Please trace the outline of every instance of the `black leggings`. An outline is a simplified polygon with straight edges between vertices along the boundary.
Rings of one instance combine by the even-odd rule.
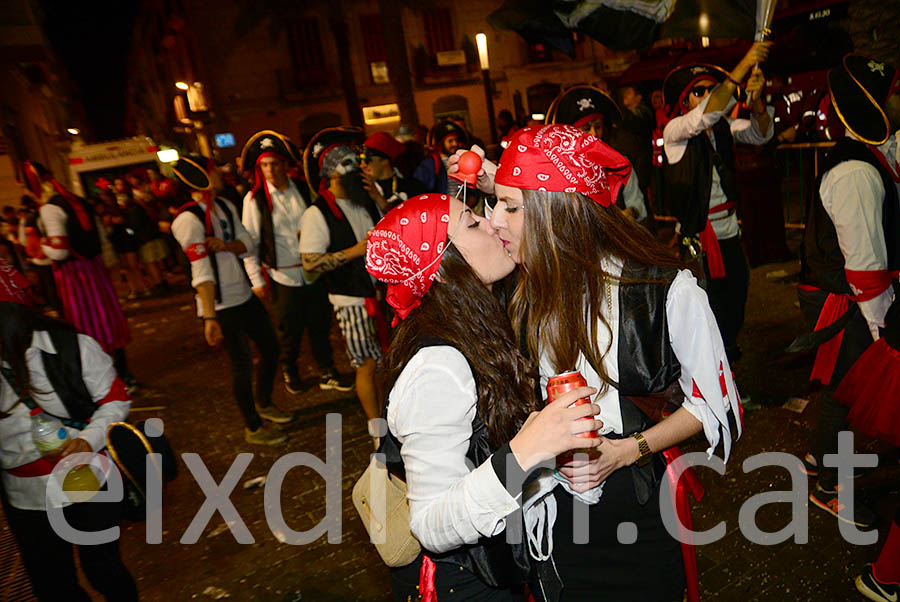
[[[79,585],[71,544],[58,536],[51,526],[46,512],[37,510],[23,510],[11,507],[5,502],[4,511],[10,528],[17,542],[26,571],[38,600],[42,602],[90,602],[91,598]],[[134,581],[121,559],[118,539],[106,544],[77,546],[81,568],[89,583],[109,601],[129,602],[138,600],[137,589]],[[78,530],[87,532],[98,531],[120,525],[122,502],[87,502],[70,505],[64,509],[64,515],[69,525]]]
[[[737,339],[744,322],[749,283],[749,267],[743,248],[740,235],[731,238],[718,241],[726,274],[722,279],[710,279],[708,266],[705,262],[707,285],[707,294],[710,306],[716,318],[728,358],[732,362],[736,361],[741,354]]]
[[[263,424],[255,408],[252,386],[252,375],[253,361],[249,340],[254,342],[261,356],[257,371],[257,390],[256,401],[260,407],[270,406],[280,347],[273,327],[265,308],[256,296],[252,295],[249,300],[240,305],[218,311],[217,316],[224,338],[224,347],[230,358],[232,374],[233,393],[241,411],[246,425],[251,430],[256,430]]]

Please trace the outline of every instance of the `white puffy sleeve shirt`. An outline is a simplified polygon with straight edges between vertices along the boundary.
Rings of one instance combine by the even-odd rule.
[[[477,402],[474,378],[465,357],[452,346],[436,346],[421,349],[404,368],[389,394],[388,427],[401,443],[401,455],[405,466],[411,515],[411,531],[425,549],[437,553],[447,552],[463,545],[476,543],[479,538],[497,535],[505,529],[505,517],[520,507],[518,501],[506,491],[489,461],[472,468],[466,459]]]
[[[62,507],[71,504],[64,492],[46,488],[50,476],[21,477],[12,475],[8,471],[39,459],[41,455],[35,446],[31,434],[31,420],[29,408],[23,403],[16,405],[18,397],[4,378],[0,375],[0,410],[11,414],[0,422],[0,463],[5,491],[12,506],[23,510],[45,510],[48,504],[54,507]],[[106,429],[111,423],[125,420],[129,412],[130,396],[118,377],[111,359],[93,338],[79,333],[78,340],[84,383],[97,407],[91,417],[89,425],[82,431],[65,426],[70,439],[81,438],[87,441],[94,453],[104,449]],[[36,331],[25,355],[30,374],[34,401],[48,413],[61,417],[69,418],[67,410],[46,376],[41,352],[56,354],[55,349],[48,333],[44,331]],[[112,464],[105,461],[106,472]]]

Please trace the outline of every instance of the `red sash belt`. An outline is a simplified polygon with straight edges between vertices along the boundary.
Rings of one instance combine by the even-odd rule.
[[[23,465],[7,470],[8,473],[17,477],[39,477],[48,475],[52,473],[56,465],[61,459],[57,456],[45,456]],[[101,456],[101,462],[104,472],[106,469],[106,462],[105,450],[103,450],[96,455]]]
[[[818,331],[829,326],[847,312],[851,300],[857,303],[875,298],[889,288],[892,280],[900,276],[900,271],[889,272],[885,270],[859,271],[844,270],[847,280],[854,294],[848,296],[830,292],[821,310],[814,330]],[[813,368],[809,380],[818,380],[824,385],[830,384],[842,341],[844,330],[840,330],[833,338],[819,346]],[[801,290],[817,290],[808,285],[802,285]]]
[[[702,247],[706,254],[706,259],[709,272],[711,279],[720,279],[725,277],[726,273],[720,247],[711,223],[708,218],[705,227],[699,234],[699,238]],[[736,206],[734,202],[727,202],[709,208],[708,214],[732,210]]]
[[[692,542],[693,525],[689,497],[690,493],[697,501],[701,500],[704,494],[704,489],[692,468],[687,468],[676,483],[672,470],[667,469],[666,476],[670,484],[670,490],[673,494],[672,502],[679,520],[679,535],[685,572],[688,602],[700,602],[699,576],[695,546]],[[669,465],[682,455],[677,445],[661,452]]]

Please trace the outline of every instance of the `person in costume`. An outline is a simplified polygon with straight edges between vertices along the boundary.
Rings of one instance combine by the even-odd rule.
[[[41,315],[31,305],[26,278],[0,259],[0,466],[2,473],[3,512],[18,545],[22,561],[37,599],[43,602],[92,599],[80,586],[71,543],[58,534],[47,515],[48,508],[61,508],[68,525],[83,532],[93,532],[119,527],[122,515],[122,502],[73,501],[61,487],[48,486],[52,476],[65,477],[54,469],[61,459],[75,453],[98,453],[106,447],[106,429],[110,424],[127,419],[131,402],[126,386],[97,340],[75,332],[71,325]],[[90,585],[108,601],[137,601],[136,583],[121,560],[118,538],[99,545],[77,545],[79,564]],[[57,456],[42,456],[31,435],[31,408],[38,408],[62,420],[68,439]],[[105,482],[111,470],[116,470],[106,456],[98,456],[90,469]],[[76,383],[66,377],[77,365]]]
[[[703,267],[697,270],[702,277],[731,361],[739,359],[741,353],[737,338],[743,324],[749,281],[749,266],[742,246],[737,214],[739,195],[735,177],[733,145],[734,141],[758,145],[766,143],[773,135],[773,109],[763,102],[764,75],[756,65],[767,58],[770,42],[757,42],[730,73],[716,66],[699,64],[679,66],[667,75],[663,85],[664,96],[671,119],[663,130],[664,150],[667,161],[665,168],[666,197],[674,215],[678,220],[678,232],[685,258],[690,262],[702,259]],[[725,115],[735,106],[734,92],[752,69],[745,91],[753,98],[751,119],[733,119]]]
[[[376,132],[367,138],[364,144],[364,151],[361,157],[361,167],[366,190],[379,209],[383,213],[404,200],[425,192],[424,186],[413,178],[405,178],[394,164],[406,150],[405,145],[384,132]]]
[[[599,428],[600,422],[590,419],[598,409],[591,404],[568,408],[573,401],[596,391],[585,387],[571,391],[546,407],[536,402],[532,372],[516,346],[511,325],[491,288],[516,267],[488,220],[474,214],[462,201],[440,194],[424,194],[402,202],[381,220],[369,237],[365,268],[387,286],[386,300],[395,312],[396,333],[384,361],[383,390],[387,392],[386,417],[389,431],[382,447],[389,469],[406,479],[410,504],[410,529],[423,546],[423,553],[411,565],[390,570],[395,600],[421,595],[423,600],[459,599],[469,601],[512,601],[526,578],[515,558],[524,555],[524,545],[507,546],[504,532],[511,515],[519,506],[525,474],[538,462],[572,450],[596,446],[596,440],[574,435]]]
[[[822,466],[823,455],[837,452],[838,433],[848,428],[848,410],[861,419],[850,423],[858,430],[894,430],[896,403],[886,403],[900,396],[900,367],[892,367],[889,350],[877,353],[882,345],[889,312],[900,312],[896,302],[897,277],[900,272],[900,214],[897,188],[899,179],[897,131],[900,127],[900,93],[897,68],[864,56],[850,53],[828,76],[831,101],[848,132],[824,157],[815,190],[817,194],[807,214],[801,257],[801,280],[797,291],[803,313],[819,347],[810,379],[825,384],[817,425],[810,452],[804,460],[804,470],[819,480],[809,499],[814,505],[861,527],[873,526],[877,516],[857,499],[852,516],[838,501],[838,470]],[[837,400],[842,398],[853,401],[852,410]],[[871,347],[875,356],[860,358]]]
[[[263,130],[252,136],[243,149],[241,163],[247,169],[253,169],[255,185],[244,199],[242,221],[257,251],[246,256],[244,262],[255,295],[261,299],[271,298],[273,315],[282,349],[282,366],[286,389],[291,393],[302,392],[297,362],[304,331],[308,333],[313,355],[319,370],[319,388],[352,391],[352,385],[339,378],[334,368],[333,352],[329,338],[331,323],[331,312],[324,285],[316,275],[304,272],[300,256],[298,239],[301,235],[301,219],[310,204],[306,194],[307,186],[288,177],[288,164],[299,161],[299,150],[286,136],[270,130]]]
[[[278,423],[289,423],[295,418],[293,414],[280,411],[271,401],[279,354],[279,345],[271,322],[262,303],[251,291],[239,261],[254,251],[252,238],[244,228],[232,204],[216,195],[208,171],[216,167],[208,159],[193,155],[180,156],[172,168],[175,177],[188,188],[192,201],[180,208],[172,224],[172,232],[191,263],[191,284],[197,293],[198,314],[203,320],[205,339],[212,348],[223,343],[231,364],[233,393],[245,422],[245,440],[249,443],[276,446],[288,438],[263,424],[263,419]],[[254,341],[261,358],[257,371],[257,392],[255,405],[252,384],[253,358],[248,340]]]
[[[64,317],[76,330],[93,338],[112,356],[117,372],[130,388],[137,387],[137,383],[128,368],[125,349],[131,338],[127,322],[103,261],[100,227],[90,204],[68,191],[41,164],[24,162],[23,169],[28,187],[41,204],[40,217],[45,235],[42,245],[43,254],[53,261],[54,278]]]
[[[468,132],[456,122],[449,120],[444,120],[434,125],[428,135],[427,145],[431,152],[421,162],[412,176],[421,183],[427,191],[449,194],[456,197],[460,184],[456,181],[447,178],[447,161],[459,148],[468,148],[470,144],[470,137]],[[469,195],[468,199],[472,206],[479,201],[478,195]]]
[[[484,161],[477,183],[483,192],[498,196],[491,220],[512,259],[521,266],[510,306],[514,332],[523,332],[524,346],[539,365],[541,390],[552,375],[577,369],[599,393],[593,400],[601,407],[602,443],[590,461],[562,460],[557,473],[543,470],[525,496],[525,518],[534,560],[551,562],[561,582],[555,589],[543,583],[549,600],[681,600],[687,583],[689,601],[699,600],[696,558],[690,545],[681,545],[663,528],[659,499],[666,464],[681,455],[676,445],[702,430],[711,454],[721,445],[723,459],[729,458],[734,437],[741,434],[740,404],[723,343],[705,294],[691,273],[644,229],[611,207],[631,172],[628,160],[596,138],[567,124],[526,127],[515,133],[498,166]],[[689,470],[673,501],[681,523],[691,528],[687,491],[699,498],[703,490]],[[589,516],[588,547],[572,542],[575,515]],[[625,521],[638,524],[635,544],[618,543],[617,526]],[[530,518],[534,515],[556,517],[547,522]]]
[[[370,421],[381,416],[375,389],[375,373],[389,338],[388,328],[381,302],[377,299],[374,280],[365,270],[365,256],[367,233],[381,218],[381,214],[366,190],[359,164],[359,155],[364,138],[361,129],[349,127],[324,129],[313,136],[304,152],[304,164],[308,185],[320,195],[303,216],[301,226],[300,253],[304,269],[322,276],[345,342],[351,365],[356,369],[356,391],[366,416]]]
[[[613,99],[605,92],[593,86],[576,86],[561,93],[554,101],[548,110],[545,123],[556,123],[569,124],[602,140],[628,159],[630,164],[639,151],[639,144],[635,137],[621,128],[622,112]],[[637,177],[630,177],[619,196],[615,201],[617,206],[639,222],[644,222],[649,216],[646,200]]]

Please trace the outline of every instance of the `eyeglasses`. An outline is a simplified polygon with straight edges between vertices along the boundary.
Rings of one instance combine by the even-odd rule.
[[[694,86],[691,90],[691,94],[697,98],[701,98],[717,86],[713,84],[705,86],[703,85],[698,85]]]

